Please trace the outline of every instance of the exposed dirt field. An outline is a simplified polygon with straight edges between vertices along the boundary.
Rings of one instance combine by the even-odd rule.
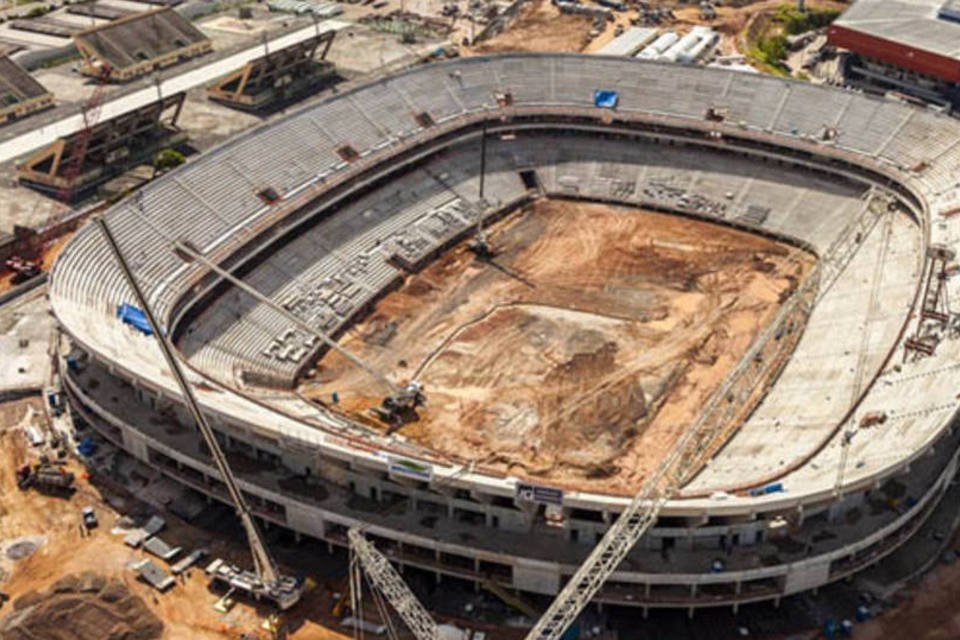
[[[585,16],[563,14],[548,0],[535,0],[521,8],[516,18],[505,31],[473,47],[470,51],[479,54],[507,52],[582,52],[588,44],[592,20]]]
[[[33,635],[18,635],[8,627],[0,626],[0,639],[101,640],[108,637],[109,623],[143,631],[156,628],[150,621],[163,620],[162,634],[135,634],[115,636],[140,640],[157,637],[166,640],[222,640],[239,638],[245,632],[249,638],[268,638],[259,631],[259,617],[253,607],[240,603],[226,616],[211,609],[218,596],[208,590],[202,569],[192,569],[189,577],[164,594],[158,594],[124,568],[128,561],[151,556],[123,545],[122,537],[110,532],[120,516],[105,501],[104,484],[93,485],[83,477],[83,468],[71,461],[68,467],[78,475],[78,491],[70,498],[47,496],[33,490],[22,492],[16,487],[13,470],[25,461],[35,459],[19,426],[28,406],[40,407],[39,399],[0,404],[0,549],[0,589],[13,600],[0,608],[0,620],[28,604],[39,604],[35,615],[25,618],[26,629],[40,630]],[[317,622],[330,617],[329,590],[320,586],[291,617],[298,631],[291,636],[295,640],[340,640],[350,637],[324,628]],[[245,550],[242,540],[229,542],[210,540],[210,534],[164,513],[168,525],[163,537],[176,544],[202,545],[233,560],[243,562]],[[80,510],[86,506],[94,506],[101,525],[87,537],[80,535]],[[93,580],[94,592],[66,595],[69,581],[55,584],[70,574]],[[36,550],[14,561],[8,547],[21,541],[30,541]],[[107,493],[133,507],[136,499],[114,485]],[[46,623],[61,623],[61,635],[42,633],[53,628]],[[70,625],[63,624],[63,615],[69,611]],[[154,559],[159,566],[166,568],[164,562]]]
[[[91,571],[78,575],[68,574],[55,582],[47,592],[40,593],[34,592],[19,597],[13,604],[15,612],[0,623],[0,634],[7,640],[33,640],[37,638],[52,640],[79,640],[96,637],[125,638],[132,640],[152,640],[161,638],[164,625],[145,605],[142,599],[133,595],[124,583],[116,579],[109,580]]]
[[[950,566],[940,566],[923,579],[922,583],[906,594],[907,601],[875,618],[857,626],[856,637],[860,640],[886,640],[892,638],[909,638],[913,640],[953,640],[960,637],[960,615],[955,604],[960,596],[960,563]]]
[[[420,411],[420,420],[402,426],[401,434],[446,455],[504,473],[547,479],[555,485],[628,493],[651,471],[813,263],[813,257],[797,249],[730,228],[669,215],[595,204],[541,200],[492,227],[489,236],[498,253],[492,265],[476,260],[464,246],[454,248],[379,302],[373,314],[343,337],[342,343],[400,381],[415,378],[425,385],[429,405]],[[341,408],[356,415],[378,402],[368,378],[332,352],[319,362],[316,378],[304,385],[305,393],[327,401],[335,390],[341,397]]]
[[[186,640],[268,640],[274,636],[260,627],[268,609],[258,609],[242,598],[225,614],[212,609],[220,594],[210,591],[201,563],[188,571],[168,592],[160,594],[138,579],[125,565],[148,557],[165,572],[170,570],[164,561],[124,545],[122,536],[113,533],[123,515],[155,511],[136,497],[147,488],[147,480],[129,490],[107,477],[85,478],[84,468],[72,459],[66,467],[77,475],[77,491],[70,497],[47,496],[34,490],[20,491],[16,486],[13,470],[36,455],[21,429],[29,407],[40,410],[40,398],[0,403],[0,591],[11,599],[5,603],[0,598],[0,639],[5,640]],[[317,584],[286,616],[289,640],[348,640],[353,636],[332,613],[335,593],[345,586],[346,559],[328,556],[323,544],[294,545],[290,542],[272,547],[283,572],[310,578]],[[186,523],[167,511],[158,512],[168,523],[160,536],[170,544],[190,549],[201,547],[240,566],[250,566],[249,552],[239,529],[216,523],[217,531]],[[100,525],[88,535],[81,535],[80,512],[86,505],[94,507]],[[366,589],[365,619],[377,622],[376,608]],[[461,625],[493,631],[493,625],[459,621]],[[521,637],[522,630],[496,634],[510,640]]]

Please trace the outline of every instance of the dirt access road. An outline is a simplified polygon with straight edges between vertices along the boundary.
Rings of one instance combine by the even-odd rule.
[[[542,199],[490,228],[490,237],[499,254],[491,264],[476,260],[463,242],[379,302],[370,318],[350,330],[341,343],[397,380],[417,379],[426,386],[428,402],[417,421],[402,426],[401,434],[444,454],[500,472],[543,479],[563,487],[630,493],[657,463],[814,262],[812,257],[798,249],[718,225],[629,208]],[[332,352],[319,361],[316,378],[306,383],[304,392],[322,400],[339,393],[341,409],[361,418],[378,400],[367,376]]]
[[[28,626],[36,635],[24,637],[52,640],[104,640],[104,624],[137,610],[135,599],[143,602],[146,612],[164,623],[160,635],[149,634],[149,619],[130,621],[129,630],[140,630],[137,640],[235,640],[241,637],[266,639],[270,636],[259,628],[263,613],[240,601],[226,616],[213,610],[218,595],[209,590],[201,567],[191,570],[189,577],[164,594],[155,592],[124,566],[130,561],[150,557],[165,570],[165,562],[122,544],[123,536],[111,533],[121,515],[110,503],[120,505],[128,513],[142,507],[134,496],[107,481],[85,479],[83,467],[72,461],[66,467],[78,475],[77,492],[69,498],[46,496],[32,490],[23,492],[16,487],[13,469],[34,457],[19,426],[29,405],[39,409],[40,400],[34,399],[0,404],[0,589],[12,599],[0,608],[0,619],[11,615],[16,607],[39,602],[42,606]],[[290,615],[291,640],[346,640],[352,636],[339,632],[338,623],[330,614],[334,584],[321,583]],[[215,554],[248,565],[246,548],[241,537],[219,538],[215,533],[184,523],[171,514],[162,513],[168,524],[161,536],[171,544],[205,546]],[[50,590],[66,577],[92,574],[102,583],[121,586],[130,593],[113,603],[105,602],[95,592],[55,596]],[[101,525],[88,536],[81,535],[80,510],[93,505]],[[14,561],[10,547],[22,550],[27,542],[36,550]],[[11,630],[0,637],[20,640]]]

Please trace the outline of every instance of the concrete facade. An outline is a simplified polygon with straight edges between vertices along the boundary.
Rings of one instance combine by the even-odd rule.
[[[479,58],[431,65],[351,91],[238,138],[146,187],[143,201],[151,217],[176,230],[183,210],[216,212],[215,218],[189,220],[199,248],[213,260],[232,263],[272,252],[270,238],[300,230],[299,222],[388,182],[407,163],[427,161],[489,126],[515,135],[556,137],[553,146],[565,155],[539,155],[535,144],[505,156],[504,174],[532,166],[548,189],[587,199],[644,203],[644,190],[621,188],[632,177],[636,186],[658,171],[688,176],[681,192],[709,199],[713,191],[769,200],[778,213],[762,220],[717,214],[722,222],[812,243],[821,259],[821,280],[803,345],[748,421],[685,491],[666,503],[658,522],[598,596],[599,601],[643,606],[698,607],[771,600],[849,576],[893,551],[920,526],[949,483],[956,468],[957,434],[951,429],[960,343],[946,330],[930,357],[903,359],[902,342],[912,331],[926,246],[933,242],[951,244],[960,236],[960,223],[938,213],[960,206],[955,180],[959,124],[948,118],[852,93],[729,72],[591,57],[557,55]],[[193,369],[199,398],[228,449],[259,469],[240,478],[262,518],[334,544],[345,544],[345,529],[359,522],[400,563],[470,580],[490,579],[532,593],[552,594],[588,551],[630,497],[566,491],[561,527],[546,523],[540,506],[517,499],[517,478],[503,477],[364,430],[288,393],[259,394]],[[96,236],[87,228],[60,255],[50,295],[58,318],[87,363],[83,370],[64,372],[65,385],[81,415],[108,439],[180,482],[223,500],[214,473],[202,456],[153,342],[112,320],[113,307],[125,290],[102,260]],[[107,216],[126,251],[153,250],[137,267],[138,277],[172,329],[180,312],[217,280],[164,254],[164,238],[144,228],[124,202]],[[282,197],[278,206],[266,206],[247,190],[219,189],[218,170],[243,176],[241,183],[274,186]],[[397,476],[388,462],[398,454],[431,466],[430,480]],[[589,100],[599,76],[621,93],[617,111],[594,108]],[[383,112],[388,99],[432,116],[431,125]],[[362,159],[348,164],[329,152],[346,138]],[[661,209],[691,215],[682,201],[660,201]],[[884,423],[861,429],[865,414],[885,412]],[[784,491],[753,493],[747,490],[777,480]],[[729,115],[720,123],[705,116],[720,107]],[[597,159],[585,149],[606,147],[611,157]],[[514,92],[509,107],[495,100],[508,89]],[[888,207],[869,216],[877,197]],[[805,181],[791,184],[779,171]],[[736,170],[740,159],[753,170]]]

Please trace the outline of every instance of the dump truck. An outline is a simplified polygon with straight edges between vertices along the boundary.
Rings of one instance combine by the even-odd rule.
[[[44,462],[32,464],[25,464],[16,470],[17,485],[22,491],[32,487],[43,492],[52,493],[68,493],[72,491],[75,479],[74,474],[65,470],[59,466]]]

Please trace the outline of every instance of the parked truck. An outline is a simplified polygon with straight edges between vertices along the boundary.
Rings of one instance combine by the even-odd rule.
[[[73,492],[75,476],[61,467],[47,462],[40,462],[32,464],[25,464],[16,470],[17,485],[22,491],[32,487],[46,493],[60,494]]]

